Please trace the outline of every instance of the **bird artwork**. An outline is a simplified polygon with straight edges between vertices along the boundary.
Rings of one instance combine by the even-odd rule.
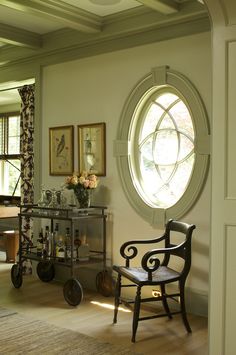
[[[61,139],[60,139],[56,149],[56,155],[58,158],[64,149],[65,147],[65,136],[66,135],[62,134]]]
[[[89,167],[88,171],[89,170],[90,171],[94,170],[94,164],[96,163],[96,159],[94,155],[95,154],[90,153],[85,155],[87,156],[86,157],[87,163]]]
[[[86,134],[85,145],[85,149],[86,153],[91,153],[92,147],[92,143],[90,138],[88,134]]]

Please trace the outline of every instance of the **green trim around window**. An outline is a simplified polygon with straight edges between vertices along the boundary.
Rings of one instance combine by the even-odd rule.
[[[173,218],[178,219],[182,217],[189,211],[196,201],[200,194],[204,184],[208,170],[210,151],[210,133],[207,115],[204,105],[198,92],[189,80],[181,74],[175,71],[169,69],[169,67],[164,66],[155,68],[145,77],[141,79],[129,96],[124,106],[121,116],[118,128],[117,138],[114,144],[114,154],[117,160],[118,169],[123,189],[131,205],[140,216],[147,221],[154,227],[162,227],[169,218]],[[145,203],[138,193],[134,185],[130,170],[130,157],[131,151],[130,132],[130,128],[138,110],[142,110],[142,104],[140,104],[146,95],[151,95],[154,90],[161,88],[165,91],[165,87],[173,88],[185,102],[191,114],[195,133],[195,161],[193,171],[187,189],[177,203],[168,208],[154,208]]]

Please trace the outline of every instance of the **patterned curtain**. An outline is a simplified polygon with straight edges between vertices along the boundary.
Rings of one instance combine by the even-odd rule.
[[[21,165],[21,204],[32,203],[34,202],[34,110],[34,100],[35,84],[31,85],[26,85],[19,89],[18,89],[21,99],[21,106],[20,137]],[[21,241],[23,247],[32,245],[32,221],[25,218],[23,223],[22,230],[22,237]],[[32,267],[31,262],[26,261],[23,266],[23,273],[32,273]]]

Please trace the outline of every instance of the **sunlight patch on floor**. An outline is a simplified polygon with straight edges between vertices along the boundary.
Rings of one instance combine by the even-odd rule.
[[[91,303],[98,306],[108,309],[114,310],[114,306],[109,304],[95,301],[91,301],[90,303]],[[131,312],[131,311],[122,307],[119,307],[119,310],[125,312]]]

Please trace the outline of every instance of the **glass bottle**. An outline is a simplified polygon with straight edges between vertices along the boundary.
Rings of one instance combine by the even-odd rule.
[[[48,257],[50,257],[52,252],[51,245],[52,247],[52,236],[49,229],[49,226],[46,226],[45,229],[45,237],[44,235],[46,246],[46,253]]]
[[[78,251],[81,244],[81,241],[79,237],[79,231],[80,230],[76,229],[75,234],[74,244],[75,248],[75,258],[78,259]]]
[[[44,185],[42,185],[41,188],[41,194],[40,198],[38,202],[38,206],[42,207],[46,207],[47,205],[47,201],[46,190]]]
[[[66,255],[66,259],[70,259],[72,255],[71,248],[71,238],[70,229],[68,226],[66,229],[65,239]]]
[[[81,244],[79,248],[78,249],[78,257],[79,261],[88,261],[89,259],[89,246],[86,240],[87,239],[85,234],[84,233],[81,237]]]
[[[37,256],[41,257],[42,256],[43,244],[43,236],[42,229],[39,233],[39,235],[37,241]]]
[[[62,236],[59,236],[58,239],[56,246],[56,256],[60,262],[64,262],[65,258],[65,247],[64,243],[63,238]]]
[[[51,200],[49,204],[49,207],[52,208],[57,208],[59,207],[57,197],[57,190],[54,188],[53,188],[50,190],[52,195],[51,196]]]
[[[56,222],[55,227],[52,237],[52,256],[55,257],[56,257],[56,248],[58,240],[59,227],[59,223],[57,223]]]
[[[43,234],[43,229],[41,229],[42,237],[42,258],[46,258],[48,254],[47,253],[47,242],[45,234]]]

